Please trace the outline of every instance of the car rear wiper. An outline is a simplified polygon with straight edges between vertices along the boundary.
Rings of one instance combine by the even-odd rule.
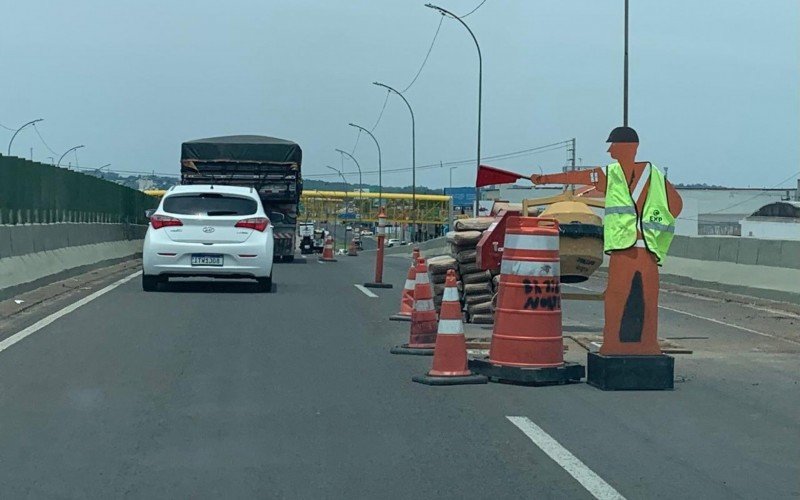
[[[225,211],[221,210],[219,211],[208,211],[207,214],[209,216],[217,216],[234,215],[238,215],[238,211]]]

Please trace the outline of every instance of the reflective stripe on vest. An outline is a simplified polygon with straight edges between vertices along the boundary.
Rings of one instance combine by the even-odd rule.
[[[644,173],[650,173],[646,178],[643,174],[632,194],[625,178],[624,171],[618,162],[607,166],[606,170],[607,176],[606,203],[604,229],[604,249],[607,253],[636,246],[643,246],[656,256],[657,262],[661,265],[667,253],[675,231],[674,218],[670,212],[666,192],[666,180],[661,172],[652,164],[648,164]],[[636,202],[643,189],[647,178],[649,178],[649,188],[641,215],[637,213]],[[643,238],[637,241],[637,231],[641,231]]]

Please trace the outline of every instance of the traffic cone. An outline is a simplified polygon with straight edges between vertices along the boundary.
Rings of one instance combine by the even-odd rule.
[[[347,255],[350,256],[358,256],[355,240],[353,238],[350,243],[348,247],[348,251]]]
[[[410,321],[414,304],[414,292],[416,276],[416,267],[413,263],[409,269],[401,297],[400,311],[394,315],[390,316],[389,320],[400,321]]]
[[[432,288],[429,280],[426,260],[420,257],[417,262],[414,295],[414,307],[411,318],[409,343],[391,348],[390,353],[395,354],[432,355],[434,350],[437,332],[437,320],[433,300]]]
[[[412,261],[411,263],[412,267],[416,267],[417,261],[421,256],[421,254],[420,250],[418,246],[414,246],[412,252]]]
[[[337,262],[337,258],[336,260],[333,253],[333,238],[329,235],[324,242],[322,257],[318,260],[321,262]]]
[[[412,381],[428,385],[450,385],[483,384],[488,382],[488,377],[481,375],[474,375],[468,368],[466,342],[460,301],[457,287],[455,270],[449,269],[447,274],[436,339],[432,368],[426,375],[412,377]]]
[[[585,369],[581,364],[565,362],[563,358],[563,348],[559,253],[559,228],[556,220],[531,217],[508,217],[501,265],[494,325],[489,356],[470,359],[469,364],[471,369],[492,379],[524,384],[548,384],[578,381],[585,376]]]

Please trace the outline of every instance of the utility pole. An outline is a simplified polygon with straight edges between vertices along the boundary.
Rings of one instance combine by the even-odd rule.
[[[570,160],[571,171],[576,171],[576,138],[572,138],[569,143],[567,147],[567,151],[570,157],[569,162]],[[570,184],[570,189],[574,195],[574,190],[575,186],[574,184]]]
[[[31,146],[30,151],[30,161],[33,161],[33,149]]]
[[[623,109],[623,125],[627,127],[628,125],[628,60],[629,56],[628,51],[628,38],[629,0],[625,0],[624,5],[624,87],[623,91],[624,93],[623,100],[624,98]]]

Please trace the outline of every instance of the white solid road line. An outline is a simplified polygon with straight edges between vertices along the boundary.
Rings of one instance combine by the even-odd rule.
[[[519,428],[527,437],[574,478],[591,494],[596,498],[604,500],[618,499],[625,500],[622,495],[537,425],[526,417],[509,416],[505,417]]]
[[[0,342],[0,352],[1,352],[24,339],[30,335],[47,326],[62,317],[74,311],[84,305],[107,293],[125,283],[140,275],[142,271],[137,271],[75,302],[52,314],[42,319],[30,326],[16,333]]]
[[[356,284],[354,286],[366,295],[371,298],[376,298],[379,296],[372,292],[362,285]]]
[[[800,342],[771,334],[755,330],[727,322],[703,316],[677,309],[672,308],[667,306],[659,305],[658,308],[704,320],[714,323],[734,328],[761,336],[794,344],[800,344]],[[575,285],[568,285],[584,290],[597,292],[597,290]]]
[[[659,305],[659,308],[696,318],[701,319],[718,324],[734,328],[761,336],[796,344],[800,344],[800,342],[793,340],[762,332],[712,318],[705,317],[688,312],[664,306]]]

